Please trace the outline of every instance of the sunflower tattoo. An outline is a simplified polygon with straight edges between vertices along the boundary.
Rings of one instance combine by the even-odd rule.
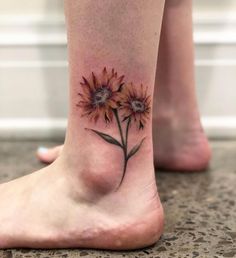
[[[130,118],[136,123],[139,129],[143,129],[145,125],[146,122],[149,118],[150,111],[151,97],[147,95],[147,86],[144,90],[144,87],[142,83],[138,92],[137,86],[136,88],[132,83],[129,84],[125,85],[124,90],[123,88],[123,93],[120,98],[120,110],[124,111],[123,114],[123,120],[126,120]]]
[[[99,119],[107,124],[111,123],[115,118],[120,136],[120,141],[111,136],[102,132],[93,129],[87,128],[86,129],[91,131],[108,143],[115,145],[122,149],[124,156],[124,165],[122,177],[119,186],[122,184],[125,176],[128,162],[132,156],[134,156],[140,149],[145,139],[144,138],[136,145],[128,151],[128,140],[129,130],[132,124],[136,125],[137,130],[143,130],[150,116],[151,108],[151,97],[148,93],[148,88],[143,86],[143,83],[139,87],[131,83],[126,84],[124,81],[124,75],[118,77],[118,75],[113,68],[109,73],[105,67],[101,73],[97,75],[92,72],[89,78],[82,77],[83,81],[81,83],[82,93],[78,93],[80,100],[77,105],[82,111],[82,117],[86,116],[90,121],[96,124]]]
[[[119,100],[120,93],[119,92],[121,86],[122,88],[124,76],[117,77],[119,76],[114,71],[112,68],[112,72],[109,74],[105,68],[100,76],[96,76],[93,72],[90,77],[87,79],[83,77],[83,82],[79,83],[81,84],[83,93],[79,93],[81,100],[77,106],[82,108],[83,112],[82,116],[87,116],[96,123],[100,117],[107,123],[111,122],[113,118],[113,109],[117,109]]]

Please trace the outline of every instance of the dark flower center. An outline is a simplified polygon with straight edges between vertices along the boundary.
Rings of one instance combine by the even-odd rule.
[[[142,101],[138,100],[132,100],[131,102],[131,106],[134,112],[140,112],[140,113],[145,111],[145,105]]]
[[[104,105],[109,98],[111,97],[112,93],[110,89],[106,86],[102,85],[99,89],[97,89],[93,96],[93,103],[95,106]]]

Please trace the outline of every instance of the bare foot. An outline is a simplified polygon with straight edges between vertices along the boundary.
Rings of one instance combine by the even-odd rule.
[[[100,248],[119,250],[124,249],[134,249],[150,245],[156,242],[159,238],[163,229],[163,210],[157,193],[154,175],[150,180],[150,184],[136,185],[125,184],[117,191],[115,190],[117,182],[113,180],[115,171],[111,171],[106,174],[96,171],[83,171],[82,166],[77,168],[76,173],[74,173],[61,157],[56,162],[44,169],[22,178],[0,185],[1,198],[0,199],[0,248],[26,247],[35,248],[67,248],[71,247]],[[99,178],[108,177],[103,181],[94,179],[99,172]],[[86,172],[86,176],[82,175]]]
[[[114,81],[110,79],[106,86],[99,84],[93,85],[98,81],[94,75],[93,84],[84,78],[85,86],[85,91],[79,95],[84,100],[103,104],[95,106],[90,105],[91,112],[83,114],[85,101],[80,102],[81,117],[79,122],[74,119],[69,119],[69,128],[77,128],[67,132],[66,142],[62,152],[53,164],[41,170],[22,178],[0,185],[0,248],[26,247],[35,248],[66,248],[75,247],[120,250],[141,248],[154,244],[160,237],[163,231],[163,211],[157,191],[153,161],[153,147],[151,134],[152,130],[150,120],[142,120],[144,114],[149,118],[150,105],[148,91],[141,85],[134,90],[133,84],[128,85],[123,95],[119,95],[121,104],[118,109],[115,100],[116,92],[111,92],[111,96],[107,94],[107,90],[111,90],[114,82],[121,84],[122,76],[118,78],[112,69],[111,74]],[[123,107],[132,111],[127,120],[121,120]],[[94,116],[95,121],[88,118],[99,110],[98,117]],[[124,105],[131,94],[135,98],[129,103]],[[108,115],[104,114],[104,102],[109,112]],[[93,94],[91,99],[86,98],[85,94]],[[108,74],[105,67],[102,74]],[[75,110],[76,119],[78,110]],[[105,119],[110,119],[109,124]],[[136,119],[138,113],[140,118]],[[113,108],[109,108],[110,103]]]
[[[200,171],[204,170],[208,167],[211,156],[211,151],[209,145],[208,140],[203,130],[199,120],[188,127],[190,128],[181,128],[181,123],[179,124],[175,123],[173,119],[159,119],[158,122],[154,122],[154,153],[155,167],[166,170],[188,172]],[[63,145],[52,148],[39,148],[37,152],[37,156],[40,161],[44,163],[49,164],[58,158],[63,149]]]

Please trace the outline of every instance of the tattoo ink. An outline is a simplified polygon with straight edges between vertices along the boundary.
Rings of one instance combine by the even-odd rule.
[[[128,151],[128,142],[129,130],[132,124],[136,125],[138,132],[144,128],[146,123],[149,118],[151,110],[150,106],[151,104],[151,97],[147,92],[147,86],[145,89],[142,84],[138,87],[131,83],[124,83],[124,75],[120,76],[112,69],[110,74],[105,67],[100,75],[96,76],[93,72],[88,79],[84,77],[82,82],[80,83],[82,88],[82,93],[79,93],[80,100],[77,106],[82,109],[82,117],[86,116],[90,121],[95,123],[100,119],[107,124],[116,120],[116,124],[120,135],[120,141],[110,135],[90,128],[85,128],[94,133],[110,144],[116,145],[118,147],[123,151],[124,157],[124,165],[122,177],[119,186],[122,184],[125,176],[128,162],[140,149],[145,139],[145,137]]]

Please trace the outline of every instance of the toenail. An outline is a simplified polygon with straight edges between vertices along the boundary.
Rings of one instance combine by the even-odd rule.
[[[48,152],[48,148],[44,147],[39,147],[37,152],[40,154],[44,154]]]

